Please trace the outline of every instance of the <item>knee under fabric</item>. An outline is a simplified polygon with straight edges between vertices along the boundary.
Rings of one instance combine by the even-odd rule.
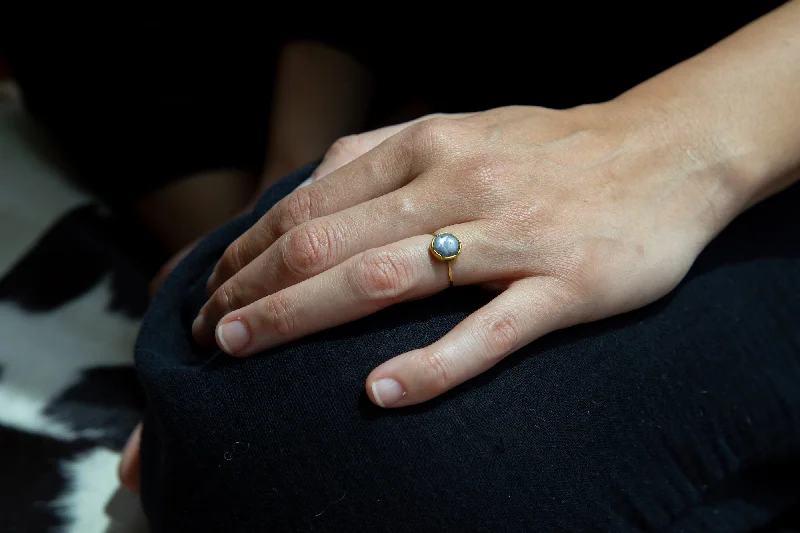
[[[737,218],[702,254],[683,283],[667,297],[636,312],[550,334],[520,350],[483,375],[428,403],[387,411],[368,402],[363,383],[371,369],[394,355],[432,343],[492,296],[476,288],[452,288],[428,299],[396,305],[369,317],[242,360],[196,347],[189,328],[205,298],[204,281],[227,246],[312,172],[308,167],[285,178],[265,194],[255,211],[210,235],[177,267],[155,299],[145,319],[136,347],[136,363],[149,402],[142,442],[142,501],[154,531],[657,531],[769,531],[790,519],[800,500],[800,223],[797,186]]]

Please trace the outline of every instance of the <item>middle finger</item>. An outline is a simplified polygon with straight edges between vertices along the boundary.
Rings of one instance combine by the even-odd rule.
[[[449,287],[448,267],[431,257],[428,247],[432,239],[431,235],[418,235],[385,246],[363,252],[320,275],[287,288],[257,301],[224,317],[220,322],[216,332],[219,346],[230,355],[247,356],[295,339],[369,315],[390,305],[431,295]],[[452,262],[453,276],[458,285],[481,283],[508,275],[502,261],[494,260],[502,249],[481,223],[467,223],[442,230],[456,234],[462,239],[469,252]]]
[[[193,333],[198,342],[209,345],[213,343],[215,325],[226,314],[285,288],[317,275],[368,249],[375,248],[415,235],[428,233],[438,228],[474,220],[480,216],[473,207],[466,208],[468,202],[459,200],[451,193],[445,201],[437,201],[437,194],[426,185],[426,180],[422,176],[417,180],[391,193],[334,214],[314,219],[295,228],[281,237],[257,258],[220,286],[211,296],[198,315],[193,326]]]

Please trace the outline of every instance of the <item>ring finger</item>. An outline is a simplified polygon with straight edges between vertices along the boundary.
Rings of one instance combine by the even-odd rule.
[[[333,214],[308,221],[285,234],[260,255],[214,291],[193,325],[193,333],[198,341],[207,344],[213,343],[214,326],[226,314],[273,293],[319,274],[366,250],[380,247],[414,235],[424,233],[437,226],[463,223],[475,218],[464,209],[420,205],[417,199],[431,197],[423,179],[394,192]],[[457,206],[466,202],[455,202]]]
[[[261,299],[225,316],[216,328],[216,338],[220,347],[230,355],[246,356],[295,339],[366,316],[395,303],[428,296],[450,286],[447,265],[435,260],[429,252],[432,235],[419,235],[382,247],[362,252],[320,275],[291,286]],[[495,267],[503,263],[491,259],[501,252],[500,247],[483,229],[480,223],[468,223],[441,230],[457,235],[463,243],[463,252],[450,264],[455,285],[474,284],[498,279],[508,274]]]

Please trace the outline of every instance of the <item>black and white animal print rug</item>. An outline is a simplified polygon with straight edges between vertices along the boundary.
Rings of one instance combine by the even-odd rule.
[[[147,304],[147,282],[150,265],[145,264],[141,241],[122,223],[64,178],[17,102],[0,102],[0,532],[64,532],[71,533],[140,532],[147,531],[136,498],[119,487],[116,470],[122,446],[138,421],[144,404],[133,367],[132,353],[139,320]]]

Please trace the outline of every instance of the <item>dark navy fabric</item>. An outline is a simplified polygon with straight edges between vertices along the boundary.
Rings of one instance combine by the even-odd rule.
[[[778,532],[800,530],[800,283],[800,187],[796,186],[743,214],[702,253],[684,281],[668,297],[635,312],[551,334],[527,346],[481,376],[424,405],[385,411],[368,402],[363,383],[370,370],[390,357],[435,341],[491,296],[475,288],[454,288],[428,299],[397,305],[361,320],[246,359],[233,359],[218,351],[199,350],[190,338],[190,323],[204,300],[205,279],[227,245],[310,173],[309,167],[287,177],[266,193],[254,212],[206,237],[168,279],[147,313],[136,347],[136,362],[149,404],[142,444],[142,499],[154,532],[199,531],[538,531]]]

